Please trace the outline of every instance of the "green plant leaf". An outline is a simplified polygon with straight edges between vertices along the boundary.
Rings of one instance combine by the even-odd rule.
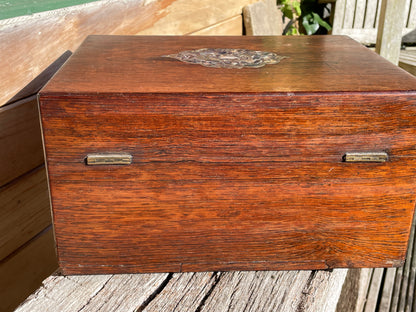
[[[284,16],[287,17],[292,20],[293,19],[297,18],[297,16],[301,16],[301,1],[299,0],[284,0],[280,1],[281,6],[282,4],[281,10]]]
[[[314,15],[318,16],[319,17],[317,14],[313,13],[308,13],[310,14],[305,15],[302,20],[302,24],[306,31],[307,35],[311,35],[315,33],[316,33],[320,26]]]
[[[292,9],[289,4],[288,6],[287,4],[283,6],[281,10],[284,16],[288,17],[289,19],[293,19],[293,13]]]
[[[302,24],[305,29],[305,30],[308,35],[311,35],[317,32],[320,26],[321,26],[328,30],[328,31],[331,30],[331,26],[323,20],[322,19],[319,15],[313,12],[311,12],[303,17],[302,20]]]
[[[298,30],[297,28],[292,26],[286,33],[286,35],[290,36],[295,35],[300,35]]]
[[[323,20],[322,19],[318,14],[314,13],[311,13],[314,15],[314,19],[318,22],[319,25],[323,27],[328,31],[332,30],[331,29],[331,26],[326,22]]]
[[[296,1],[292,2],[293,9],[294,9],[296,14],[299,16],[301,16],[301,6],[300,1],[298,2],[294,2]]]

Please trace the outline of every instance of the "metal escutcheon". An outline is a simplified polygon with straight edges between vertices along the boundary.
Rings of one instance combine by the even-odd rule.
[[[384,162],[388,161],[389,157],[387,153],[385,152],[347,152],[343,157],[343,161],[346,162]]]
[[[128,165],[132,163],[132,155],[125,153],[110,153],[106,154],[102,153],[104,154],[88,154],[85,159],[86,166],[87,165]]]

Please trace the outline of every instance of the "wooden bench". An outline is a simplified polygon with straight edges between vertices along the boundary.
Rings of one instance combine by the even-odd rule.
[[[376,52],[397,65],[400,61],[399,65],[403,68],[414,72],[414,52],[400,51],[403,36],[408,37],[416,28],[416,1],[412,0],[401,0],[397,1],[379,0],[325,0],[325,2],[332,2],[334,7],[333,10],[333,23],[332,34],[341,35],[347,35],[360,42],[367,45],[376,45]]]
[[[416,75],[416,49],[409,49],[407,50],[401,51],[399,61],[399,66],[404,69],[410,73],[414,75]]]
[[[335,9],[334,10],[332,34],[343,35],[347,35],[364,44],[376,44],[377,38],[378,30],[382,5],[383,0],[334,0]],[[403,25],[401,32],[401,37],[409,33],[416,28],[416,1],[405,0],[405,7],[403,7],[404,17],[402,21],[400,21]],[[396,14],[401,14],[400,10],[397,10]]]

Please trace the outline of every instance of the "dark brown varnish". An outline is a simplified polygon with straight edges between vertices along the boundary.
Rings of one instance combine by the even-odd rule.
[[[387,267],[400,265],[404,259],[416,196],[416,79],[350,39],[336,36],[286,37],[156,37],[90,36],[39,95],[59,264],[65,274],[160,272],[169,271],[320,269],[340,267]],[[161,57],[184,50],[201,48],[242,48],[272,52],[289,57],[278,64],[255,69],[230,69],[208,68]],[[134,157],[131,165],[86,166],[85,158],[89,153],[129,153]],[[384,163],[346,163],[341,160],[345,152],[369,152],[386,151],[391,159]]]

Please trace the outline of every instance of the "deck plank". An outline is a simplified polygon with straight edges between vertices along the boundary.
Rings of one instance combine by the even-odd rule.
[[[16,311],[20,312],[55,311],[69,312],[80,311],[121,311],[125,312],[142,311],[193,311],[197,312],[210,311],[220,312],[225,311],[321,311],[334,312],[347,271],[345,268],[331,271],[301,271],[217,272],[161,274],[102,275],[90,276],[52,276],[45,280],[42,287],[28,298]]]
[[[411,261],[411,269],[409,279],[408,294],[406,306],[406,311],[410,312],[411,311],[415,311],[416,309],[416,255],[416,234],[415,225],[413,225],[413,250],[409,253],[408,257],[408,261]]]
[[[119,311],[132,312],[137,310],[163,283],[169,274],[150,274],[130,275],[126,274],[124,275],[101,275],[69,276],[52,276],[45,280],[42,287],[29,297],[15,312],[29,311],[34,312],[53,312],[58,311],[63,312],[86,311]]]
[[[332,272],[322,271],[275,271],[253,272],[236,272],[226,273],[220,280],[210,296],[205,303],[201,310],[202,312],[239,311],[301,311],[305,312],[310,311],[335,311],[336,306],[347,271],[340,269]]]
[[[154,311],[175,311],[188,312],[197,311],[207,295],[209,295],[210,291],[215,285],[220,277],[224,273],[212,272],[200,272],[198,273],[175,273],[169,282],[166,286],[145,309],[139,309],[139,311],[149,312]]]
[[[377,307],[378,300],[378,296],[380,289],[382,281],[384,269],[382,268],[375,268],[372,273],[371,280],[364,308],[364,312],[372,312],[376,311]]]
[[[385,272],[384,282],[379,305],[378,312],[389,312],[391,307],[392,295],[394,283],[397,268],[387,268]]]
[[[401,284],[400,298],[399,300],[398,311],[405,311],[405,308],[407,304],[409,285],[410,280],[408,279],[410,278],[411,266],[412,263],[411,258],[413,249],[414,239],[414,227],[413,225],[409,239],[408,248],[408,252],[405,263],[403,267],[403,272]]]

